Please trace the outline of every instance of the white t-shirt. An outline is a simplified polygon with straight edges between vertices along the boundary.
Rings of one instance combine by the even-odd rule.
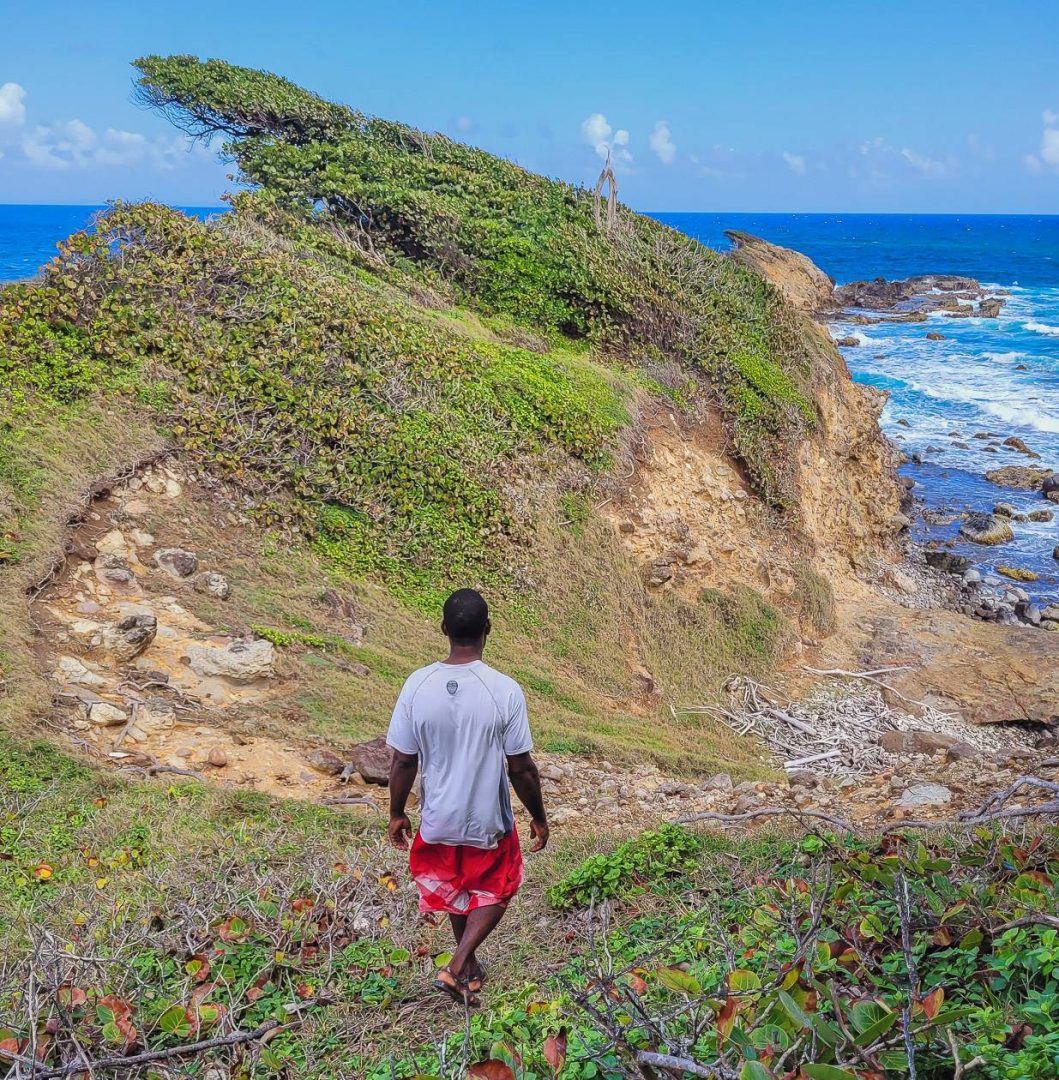
[[[425,842],[490,849],[514,828],[505,757],[528,752],[532,746],[523,691],[515,681],[479,660],[466,664],[435,663],[414,672],[403,685],[387,734],[387,743],[400,752],[419,755],[421,782],[421,835]]]

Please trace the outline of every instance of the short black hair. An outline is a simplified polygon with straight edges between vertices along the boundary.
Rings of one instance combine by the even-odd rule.
[[[443,628],[452,643],[459,645],[473,645],[481,640],[489,628],[489,612],[487,602],[479,592],[470,588],[463,588],[452,593],[445,602],[443,608]]]

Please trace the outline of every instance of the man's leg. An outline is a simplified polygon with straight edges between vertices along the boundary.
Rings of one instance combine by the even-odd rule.
[[[504,905],[496,904],[473,909],[465,918],[465,925],[452,959],[448,968],[457,979],[464,977],[469,964],[476,964],[475,954],[476,950],[500,922],[506,909]]]

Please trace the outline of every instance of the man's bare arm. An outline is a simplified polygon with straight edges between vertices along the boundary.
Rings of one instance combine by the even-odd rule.
[[[390,814],[388,833],[391,842],[396,847],[403,849],[407,848],[412,831],[411,823],[405,813],[406,803],[418,772],[418,755],[404,753],[394,749],[389,772]]]
[[[545,812],[540,777],[537,767],[530,753],[525,753],[507,757],[509,778],[517,796],[531,816],[531,832],[535,839],[531,851],[540,851],[546,846],[549,836],[549,828]]]

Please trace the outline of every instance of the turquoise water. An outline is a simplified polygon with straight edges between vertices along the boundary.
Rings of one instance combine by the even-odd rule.
[[[999,319],[951,319],[939,312],[926,323],[833,327],[835,337],[855,336],[860,345],[843,351],[856,379],[888,390],[890,398],[881,420],[886,431],[907,452],[923,459],[901,469],[916,480],[916,494],[937,514],[951,517],[967,509],[989,509],[1001,499],[1023,510],[1049,507],[1039,496],[996,487],[983,479],[986,471],[1004,464],[1040,464],[1059,469],[1059,216],[835,215],[803,214],[655,214],[660,219],[716,248],[727,249],[724,229],[741,229],[805,253],[839,282],[875,277],[902,278],[921,273],[962,273],[1011,292]],[[88,223],[99,206],[0,206],[0,281],[30,277],[54,254],[56,242]],[[956,542],[956,547],[988,572],[1001,562],[1033,569],[1042,579],[1027,589],[1037,597],[1059,597],[1059,564],[1051,556],[1059,540],[1059,522],[1016,524],[1016,541],[994,550]],[[914,529],[919,539],[956,540],[959,521],[937,524],[919,518]],[[991,453],[988,444],[1015,435],[1043,456],[1039,463],[1000,446]],[[183,208],[204,218],[220,208]],[[925,334],[937,329],[946,340],[930,342]],[[973,438],[978,433],[995,433],[993,441]]]
[[[834,337],[856,337],[859,346],[841,349],[857,380],[888,390],[890,397],[881,419],[885,430],[907,453],[920,455],[922,462],[901,467],[916,483],[916,495],[936,514],[949,519],[969,508],[988,510],[999,500],[1013,504],[1019,511],[1052,508],[1058,519],[1047,523],[1015,523],[1015,541],[990,550],[958,540],[958,519],[938,524],[919,519],[914,527],[918,539],[956,540],[954,550],[971,557],[983,570],[992,571],[998,563],[1028,568],[1041,575],[1041,581],[1024,587],[1037,598],[1059,597],[1059,563],[1051,556],[1059,541],[1059,508],[1036,495],[992,485],[983,474],[1008,463],[1059,467],[1059,217],[851,215],[656,215],[662,220],[718,248],[725,249],[724,228],[740,229],[804,252],[840,283],[879,276],[898,278],[931,272],[966,274],[1010,292],[999,319],[954,319],[937,312],[925,323],[832,326]],[[1042,456],[1039,462],[994,443],[1015,435]],[[927,340],[927,332],[942,332],[943,341]],[[973,438],[982,432],[998,436],[988,440]]]

